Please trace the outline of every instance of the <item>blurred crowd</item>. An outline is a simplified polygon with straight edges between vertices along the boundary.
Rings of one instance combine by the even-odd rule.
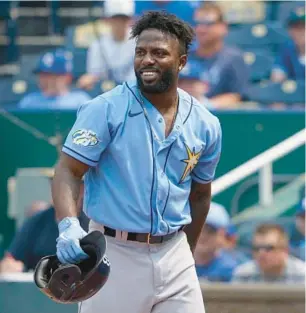
[[[272,220],[257,223],[256,227],[250,232],[251,240],[249,245],[243,244],[239,234],[239,228],[233,223],[229,214],[225,207],[212,201],[210,210],[200,236],[194,255],[197,273],[200,279],[207,282],[242,283],[253,283],[258,282],[273,283],[304,284],[305,280],[305,193],[303,189],[303,196],[296,206],[295,214],[290,220],[290,224],[285,227],[280,221]],[[59,235],[55,218],[55,211],[52,203],[37,201],[27,210],[27,217],[23,224],[17,231],[0,264],[0,274],[7,273],[30,272],[34,270],[37,263],[43,256],[56,254],[56,239]],[[85,231],[88,231],[88,219],[81,209],[80,222]],[[82,184],[77,206],[82,207],[84,187]]]
[[[35,90],[25,95],[16,106],[22,109],[34,108],[53,109],[76,109],[80,104],[126,80],[129,81],[134,79],[133,59],[135,46],[135,41],[129,38],[131,24],[138,16],[148,10],[165,10],[178,16],[195,27],[196,37],[190,51],[188,63],[181,73],[179,87],[187,91],[210,109],[244,109],[256,102],[258,108],[286,109],[296,107],[304,110],[304,101],[288,104],[281,93],[302,93],[298,96],[303,100],[305,96],[299,85],[304,87],[305,75],[305,8],[303,2],[295,1],[298,5],[288,7],[289,12],[284,20],[279,22],[280,28],[269,26],[276,22],[264,24],[237,26],[228,23],[229,16],[225,14],[227,6],[226,2],[196,1],[119,1],[104,0],[103,5],[103,15],[100,20],[107,29],[101,35],[97,34],[86,51],[85,72],[76,77],[75,73],[80,72],[73,67],[81,67],[80,63],[76,62],[77,50],[69,49],[65,47],[43,53],[32,72],[36,74],[38,83]],[[245,41],[252,39],[248,38],[248,32],[259,45],[249,49],[233,44],[229,39],[243,36]],[[251,7],[263,1],[249,1],[238,5]],[[282,43],[272,47],[273,39],[283,35]],[[272,53],[273,63],[270,67],[266,64]],[[281,85],[289,80],[289,84]],[[263,88],[268,85],[268,89]]]
[[[231,31],[224,13],[224,4],[208,1],[140,1],[136,2],[124,0],[118,5],[118,1],[106,0],[104,6],[103,23],[107,23],[109,30],[91,43],[86,54],[86,71],[76,79],[73,74],[75,65],[73,52],[65,48],[61,48],[43,53],[32,70],[37,77],[37,90],[25,95],[16,106],[20,109],[54,109],[58,110],[75,109],[94,96],[98,85],[100,93],[110,89],[126,80],[134,80],[133,62],[135,43],[129,37],[130,27],[136,17],[148,10],[166,10],[178,16],[195,27],[196,38],[191,48],[187,64],[180,74],[179,86],[191,94],[210,110],[247,108],[249,102],[254,100],[251,85],[259,86],[262,81],[277,85],[289,81],[295,83],[305,83],[305,12],[304,3],[291,9],[282,26],[287,30],[289,37],[275,52],[274,63],[266,77],[255,80],[249,60],[257,54],[246,54],[241,48],[227,43],[227,39]],[[296,211],[288,227],[275,220],[258,223],[251,233],[250,245],[243,245],[238,228],[232,221],[227,209],[220,204],[213,202],[195,252],[197,274],[203,280],[217,282],[261,282],[304,283],[305,274],[305,191],[296,206]],[[29,210],[24,223],[17,231],[0,264],[0,273],[33,271],[39,259],[44,256],[55,253],[58,233],[53,204],[36,201]],[[259,103],[259,108],[289,109],[292,105],[278,100],[273,101],[271,91],[268,90],[269,100],[266,104]],[[88,220],[84,214],[79,217],[84,230],[88,230]],[[304,109],[304,101],[293,105]],[[255,1],[244,1],[246,6]],[[79,206],[83,205],[80,197]],[[256,88],[255,95],[259,95]]]

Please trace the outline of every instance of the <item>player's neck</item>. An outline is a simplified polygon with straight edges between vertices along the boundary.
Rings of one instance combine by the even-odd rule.
[[[177,106],[178,97],[177,88],[173,88],[173,91],[172,89],[164,93],[158,94],[148,93],[142,92],[143,95],[149,100],[151,104],[155,106],[157,110],[161,113],[165,113],[170,109]]]

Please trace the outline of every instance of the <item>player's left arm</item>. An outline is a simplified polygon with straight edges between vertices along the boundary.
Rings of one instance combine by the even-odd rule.
[[[186,233],[192,252],[194,252],[201,230],[208,214],[211,200],[211,183],[214,177],[217,166],[220,158],[221,152],[222,133],[220,124],[216,117],[214,118],[206,131],[206,146],[196,166],[193,170],[191,175],[193,182],[192,180],[191,190],[189,198],[190,208],[191,212],[190,212],[192,220],[190,224],[186,226],[184,230]]]
[[[193,181],[189,198],[190,205],[191,211],[191,216],[192,220],[190,224],[185,227],[184,230],[187,236],[188,241],[192,252],[194,252],[196,245],[209,210],[211,198],[211,183],[204,184]]]

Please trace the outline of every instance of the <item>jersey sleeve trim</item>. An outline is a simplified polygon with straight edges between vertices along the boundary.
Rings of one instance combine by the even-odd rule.
[[[200,177],[194,173],[192,173],[192,179],[196,181],[197,182],[201,183],[205,183],[206,184],[211,182],[212,180],[212,179],[210,180],[204,179]]]
[[[65,145],[64,145],[62,149],[62,151],[69,155],[86,164],[90,166],[96,166],[98,162],[98,161],[90,159],[84,156],[78,152]]]

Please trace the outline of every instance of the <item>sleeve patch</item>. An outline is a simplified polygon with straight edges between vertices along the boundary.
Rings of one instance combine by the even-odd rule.
[[[72,141],[74,144],[87,147],[88,146],[96,146],[99,142],[99,140],[96,133],[91,130],[83,129],[78,129],[80,130],[76,130],[72,135]]]

